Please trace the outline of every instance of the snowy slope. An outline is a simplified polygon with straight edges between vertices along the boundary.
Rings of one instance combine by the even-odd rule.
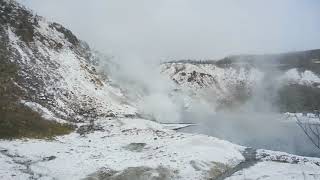
[[[254,68],[244,67],[236,67],[222,68],[217,66],[213,64],[200,64],[182,63],[176,62],[178,63],[168,63],[161,65],[161,73],[168,76],[180,86],[183,88],[191,89],[193,91],[200,91],[204,89],[209,89],[218,98],[226,98],[233,95],[232,89],[236,89],[241,87],[244,88],[247,93],[250,93],[251,89],[258,83],[263,79],[264,73],[259,70]]]
[[[250,66],[224,67],[220,67],[214,64],[202,64],[183,62],[174,62],[170,63],[161,64],[161,73],[171,79],[176,83],[177,89],[176,94],[184,94],[185,98],[185,107],[191,108],[197,104],[204,104],[200,106],[208,107],[214,111],[224,105],[239,101],[241,103],[251,95],[254,93],[254,88],[260,86],[264,79],[265,73],[258,69]]]
[[[5,1],[1,3],[1,17],[6,19],[1,24],[1,35],[6,37],[11,61],[12,62],[19,65],[19,80],[16,85],[24,90],[26,94],[23,100],[39,104],[52,111],[58,116],[72,121],[76,121],[91,117],[117,115],[121,116],[128,115],[134,115],[138,112],[134,107],[130,106],[119,88],[113,87],[104,80],[96,71],[95,55],[85,43],[79,40],[68,30],[56,23],[47,22],[44,18],[34,15],[23,7],[11,1]],[[24,23],[28,23],[25,28],[27,32],[20,32],[20,26]]]
[[[178,63],[168,63],[162,65],[162,73],[167,74],[176,82],[180,85],[187,86],[191,86],[195,89],[208,88],[214,88],[218,91],[225,92],[230,88],[239,84],[245,84],[249,87],[254,86],[256,82],[262,79],[263,73],[257,69],[245,67],[241,67],[235,68],[231,67],[227,68],[222,68],[217,66],[213,64],[200,64],[182,63],[176,62]]]

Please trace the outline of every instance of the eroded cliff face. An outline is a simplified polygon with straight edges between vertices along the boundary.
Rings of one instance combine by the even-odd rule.
[[[320,82],[319,73],[320,66],[319,62],[320,56],[320,50],[311,50],[307,51],[272,55],[254,55],[232,56],[216,61],[176,61],[165,63],[161,65],[161,73],[171,78],[177,84],[177,91],[182,91],[186,92],[194,99],[206,101],[214,107],[219,108],[228,108],[242,105],[251,99],[257,96],[266,98],[265,100],[276,106],[278,111],[285,112],[297,112],[312,111],[320,108],[318,96],[320,90],[319,86]]]
[[[206,101],[214,107],[233,101],[245,101],[253,92],[253,88],[263,79],[264,73],[256,69],[247,67],[226,68],[222,68],[217,66],[213,64],[200,64],[182,63],[176,62],[178,63],[170,63],[162,65],[162,73],[169,76],[177,85],[178,91],[183,91],[190,95],[193,99],[197,99],[200,101]]]

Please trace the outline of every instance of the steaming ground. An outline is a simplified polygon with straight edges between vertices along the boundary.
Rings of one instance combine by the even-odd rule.
[[[241,56],[222,60],[217,62],[211,61],[204,62],[190,61],[181,61],[165,63],[162,67],[162,73],[167,75],[178,84],[178,92],[190,91],[189,96],[193,100],[188,100],[188,105],[186,109],[180,112],[181,116],[180,121],[190,123],[196,123],[198,126],[191,126],[180,131],[205,134],[228,140],[235,143],[256,148],[260,148],[283,151],[300,155],[320,157],[320,152],[314,146],[297,124],[295,118],[287,118],[283,112],[304,112],[317,107],[316,103],[313,103],[313,99],[317,100],[317,95],[303,91],[300,93],[292,94],[292,89],[286,88],[283,94],[278,93],[289,84],[299,84],[306,88],[313,88],[318,91],[317,85],[319,78],[316,68],[319,65],[314,63],[312,59],[318,59],[319,55],[311,51],[307,52],[268,56]],[[219,108],[219,102],[227,100],[228,104]],[[305,106],[305,109],[293,109]],[[313,97],[310,99],[304,99],[308,96]],[[287,98],[284,102],[280,98]],[[309,67],[315,67],[312,71]],[[286,107],[295,107],[290,109]],[[296,62],[292,60],[298,59]]]
[[[306,136],[293,118],[289,119],[283,114],[279,113],[279,107],[276,103],[277,91],[284,86],[280,78],[284,78],[279,70],[272,66],[262,67],[263,71],[253,69],[247,73],[244,67],[241,77],[236,70],[215,67],[211,69],[210,65],[199,65],[200,71],[196,65],[184,64],[169,64],[164,70],[160,68],[155,64],[145,63],[138,58],[131,61],[117,61],[119,66],[110,66],[107,71],[111,73],[111,77],[125,90],[127,95],[133,102],[137,102],[140,111],[148,115],[154,120],[163,123],[196,123],[197,125],[180,130],[186,132],[205,134],[223,139],[246,146],[287,152],[299,155],[320,157],[320,153]],[[238,108],[231,110],[226,110],[216,111],[217,94],[229,93],[230,89],[229,82],[246,82],[248,87],[252,88],[252,94],[250,98]],[[212,70],[212,76],[217,78],[219,87],[215,92],[203,93],[205,91],[192,91],[191,96],[184,85],[177,87],[170,78],[180,79],[185,78],[186,85],[195,84],[201,88],[202,82],[208,82],[205,76],[201,78],[201,73],[208,73]],[[188,74],[194,77],[195,71],[200,73],[200,79],[195,78],[195,83],[189,81]],[[169,74],[169,78],[160,74],[159,71],[165,74]],[[219,88],[225,89],[225,92],[219,92]],[[170,74],[172,68],[173,75]],[[192,86],[192,90],[197,89]],[[179,75],[183,73],[188,75]],[[182,69],[180,73],[178,69]]]
[[[259,113],[214,113],[203,115],[205,118],[200,120],[191,113],[186,112],[184,116],[186,122],[196,122],[197,126],[190,126],[180,131],[205,134],[223,139],[239,144],[250,147],[282,151],[299,155],[320,157],[320,153],[303,132],[293,119],[287,119],[283,114]]]
[[[154,120],[164,123],[196,123],[198,126],[191,126],[180,131],[186,132],[197,133],[209,135],[223,139],[246,146],[274,150],[283,151],[299,155],[320,157],[320,153],[306,136],[301,129],[296,123],[295,119],[289,119],[283,114],[279,113],[279,107],[276,103],[276,92],[284,85],[280,82],[281,72],[273,66],[263,67],[263,72],[256,71],[252,71],[250,78],[246,79],[246,74],[240,81],[247,83],[253,87],[253,93],[249,100],[236,109],[217,111],[215,108],[217,94],[211,93],[205,93],[198,91],[193,91],[193,96],[197,96],[196,100],[187,93],[185,87],[180,88],[177,92],[177,86],[169,79],[160,75],[158,67],[154,64],[142,63],[134,58],[132,62],[122,64],[112,73],[113,77],[117,82],[121,82],[120,86],[125,88],[127,93],[133,100],[138,102],[138,106],[142,112],[150,115]],[[221,77],[220,86],[228,90],[227,82],[241,78],[238,73],[230,73],[232,70],[227,70],[215,68],[213,75]],[[187,64],[183,66],[168,65],[176,74],[170,78],[187,78],[187,76],[178,75],[183,73],[192,75],[194,71],[199,72],[197,68]],[[206,79],[202,77],[193,84],[197,85]],[[176,72],[178,68],[185,69],[180,72]],[[185,83],[192,83],[187,79]],[[208,73],[207,70],[202,73]]]

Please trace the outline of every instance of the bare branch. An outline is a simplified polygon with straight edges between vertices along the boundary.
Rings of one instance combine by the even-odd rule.
[[[312,144],[320,150],[320,117],[319,113],[315,113],[316,116],[319,121],[319,123],[311,123],[309,119],[308,118],[308,122],[304,122],[295,114],[294,116],[298,125],[303,131],[304,133],[312,143]]]

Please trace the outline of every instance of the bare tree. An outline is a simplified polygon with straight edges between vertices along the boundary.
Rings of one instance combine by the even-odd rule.
[[[320,150],[320,111],[315,111],[314,116],[315,114],[315,118],[305,118],[299,117],[295,114],[296,121],[299,126],[312,143]]]

